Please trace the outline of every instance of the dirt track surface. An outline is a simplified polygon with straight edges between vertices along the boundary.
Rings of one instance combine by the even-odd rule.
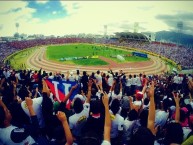
[[[81,66],[65,64],[60,64],[62,63],[47,60],[45,56],[46,49],[44,48],[40,48],[42,49],[37,49],[33,55],[28,58],[27,63],[28,67],[33,69],[37,70],[41,68],[49,72],[57,72],[76,71],[78,68],[80,71],[95,72],[98,70],[104,71],[105,72],[109,70],[110,67],[113,71],[117,71],[122,70],[126,73],[129,74],[137,74],[145,72],[145,74],[158,74],[164,72],[162,71],[166,72],[168,69],[167,65],[159,58],[151,56],[148,56],[152,59],[150,61],[138,62],[121,63],[117,63],[113,61],[110,59],[100,56],[100,60],[101,59],[109,63],[109,65],[101,66]]]

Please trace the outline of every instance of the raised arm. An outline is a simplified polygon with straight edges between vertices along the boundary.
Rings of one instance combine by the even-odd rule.
[[[129,100],[130,108],[130,110],[134,109],[133,100],[132,96],[128,96]]]
[[[93,82],[97,88],[98,91],[101,90],[100,87],[101,86],[96,83],[96,79],[92,79],[93,81]]]
[[[105,117],[104,132],[104,140],[109,141],[110,143],[110,138],[111,126],[111,122],[109,110],[108,100],[108,96],[105,91],[103,98],[102,97],[102,102],[103,102],[105,109]]]
[[[37,98],[38,92],[38,87],[36,87],[34,96],[32,97]]]
[[[111,68],[109,68],[110,75],[111,74],[112,74],[114,78],[115,76]]]
[[[78,86],[78,84],[77,84],[73,86],[72,85],[71,89],[62,102],[66,102],[69,98],[73,92]]]
[[[61,122],[65,133],[66,143],[65,145],[72,145],[73,143],[73,137],[68,124],[66,116],[64,112],[58,111],[57,116],[56,114],[57,117]]]
[[[42,93],[47,93],[48,97],[50,92],[50,91],[45,81],[46,80],[42,80],[43,90],[42,88]]]
[[[189,98],[190,98],[189,102],[191,103],[193,101],[191,93],[189,93]]]
[[[149,91],[150,102],[149,111],[148,118],[148,122],[147,126],[151,131],[155,136],[156,134],[156,130],[154,125],[155,125],[154,121],[155,123],[155,109],[154,94],[154,83],[152,80],[151,85]]]
[[[14,80],[13,85],[13,92],[14,98],[17,94],[16,88],[17,84]]]
[[[86,103],[90,103],[91,97],[91,92],[93,81],[90,79],[89,78],[88,85],[88,91],[87,96]]]
[[[171,92],[173,93],[171,94],[173,94],[176,105],[176,109],[175,118],[175,122],[178,123],[180,122],[180,107],[179,103],[180,105],[179,101],[180,103],[180,98],[178,93]]]
[[[114,89],[116,84],[116,80],[113,80],[113,83],[110,89],[110,92],[114,91]]]
[[[120,92],[122,92],[122,87],[123,89],[122,85],[123,87],[121,80],[120,81]]]
[[[0,98],[0,106],[2,106],[4,110],[8,110],[7,106],[6,106],[2,100],[2,98]]]
[[[143,96],[145,92],[147,87],[147,80],[148,79],[146,79],[142,90]]]

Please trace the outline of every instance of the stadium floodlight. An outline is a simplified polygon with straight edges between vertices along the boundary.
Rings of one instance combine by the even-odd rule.
[[[17,23],[15,24],[17,31],[18,34],[19,23]]]
[[[181,38],[183,36],[181,36],[183,28],[183,23],[184,22],[181,21],[177,22],[177,33],[178,37],[177,35],[178,39],[177,42],[178,40],[177,44],[180,44]]]
[[[139,24],[140,23],[136,22],[134,24],[134,33],[138,33],[139,29]]]
[[[107,36],[107,25],[104,25],[104,38],[108,37]]]
[[[180,21],[177,23],[177,27],[178,33],[181,33],[183,28],[183,23],[184,22]]]

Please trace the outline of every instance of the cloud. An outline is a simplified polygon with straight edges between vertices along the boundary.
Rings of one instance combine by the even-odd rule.
[[[70,1],[60,1],[60,2],[64,9],[66,9],[68,16],[72,15],[77,13],[81,6],[80,7],[80,2]]]
[[[3,13],[10,12],[8,11],[14,10],[18,10],[24,8],[25,8],[26,4],[28,3],[24,1],[17,2],[19,1],[0,1],[0,12]]]
[[[52,13],[53,15],[57,14],[57,11],[53,11]]]
[[[32,14],[33,18],[37,18],[41,19],[42,23],[47,22],[50,20],[62,18],[66,16],[67,14],[65,9],[64,9],[59,1],[48,1],[45,3],[38,3],[34,1],[30,1],[28,4],[28,7],[37,10],[33,13]]]
[[[193,28],[192,30],[193,22],[193,13],[186,13],[182,12],[180,13],[179,13],[171,15],[157,15],[156,18],[157,19],[162,21],[169,26],[170,30],[174,31],[178,31],[179,27],[178,29],[177,25],[180,21],[183,25],[182,26],[182,31],[185,33],[189,33],[189,34],[193,33]]]
[[[50,0],[36,0],[36,3],[40,4],[44,4],[48,2]]]
[[[40,34],[49,35],[53,34],[62,36],[66,34],[89,33],[104,34],[104,25],[108,25],[107,32],[108,34],[112,34],[115,32],[128,31],[133,32],[134,25],[135,21],[139,23],[139,31],[147,31],[156,32],[162,30],[171,30],[171,25],[177,26],[174,20],[166,23],[166,20],[171,20],[176,13],[180,11],[186,13],[193,13],[190,1],[187,6],[186,2],[181,2],[151,1],[143,1],[139,2],[131,1],[68,1],[47,1],[43,2],[35,1],[19,1],[15,2],[13,1],[1,2],[0,0],[0,14],[1,24],[3,24],[3,28],[0,34],[1,36],[6,35],[12,35],[16,31],[15,24],[16,22],[20,23],[19,33],[34,34]],[[186,28],[189,30],[192,24],[191,20],[184,23],[184,29]],[[190,15],[185,18],[190,20],[191,16]],[[12,11],[16,11],[16,13],[11,12]],[[12,13],[5,13],[6,12],[10,12]]]

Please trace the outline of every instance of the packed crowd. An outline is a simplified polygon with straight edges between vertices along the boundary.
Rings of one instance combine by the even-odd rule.
[[[0,59],[1,64],[5,58],[9,55],[19,50],[43,45],[59,44],[72,43],[91,43],[110,44],[120,46],[125,46],[133,48],[137,48],[155,53],[170,59],[181,65],[183,69],[192,69],[193,67],[193,49],[189,48],[186,48],[182,46],[178,46],[173,44],[169,44],[155,43],[157,42],[151,43],[144,42],[129,40],[131,41],[126,41],[120,42],[116,39],[105,39],[81,38],[52,38],[48,39],[39,39],[35,40],[17,41],[5,43],[0,43],[0,48],[1,52]]]
[[[48,73],[44,71],[20,70],[16,71],[8,67],[2,67],[0,70],[0,93],[1,97],[0,102],[0,145],[65,145],[70,145],[74,144],[83,145],[143,145],[193,145],[193,102],[192,98],[193,90],[193,75],[177,74],[168,74],[152,75],[146,76],[145,74],[127,75],[121,70],[117,73],[110,69],[105,72],[98,71],[89,74],[85,71],[69,72],[65,74],[58,72],[54,73],[50,72]],[[53,92],[51,92],[46,82],[47,79],[57,81],[76,82],[76,84],[70,88],[69,92],[61,102],[59,102]],[[66,107],[67,103],[72,95],[75,89],[79,90],[73,99],[70,108]]]
[[[10,46],[6,43],[0,43],[0,66],[4,64],[3,60],[7,58],[7,56],[8,56],[18,51],[19,50]]]
[[[178,46],[173,44],[171,44],[153,43],[142,42],[134,41],[130,41],[128,42],[123,42],[121,45],[128,47],[135,48],[139,48],[139,49],[155,53],[161,56],[168,58],[181,65],[183,69],[192,69],[193,67],[193,49],[191,48],[186,48],[182,46]]]

